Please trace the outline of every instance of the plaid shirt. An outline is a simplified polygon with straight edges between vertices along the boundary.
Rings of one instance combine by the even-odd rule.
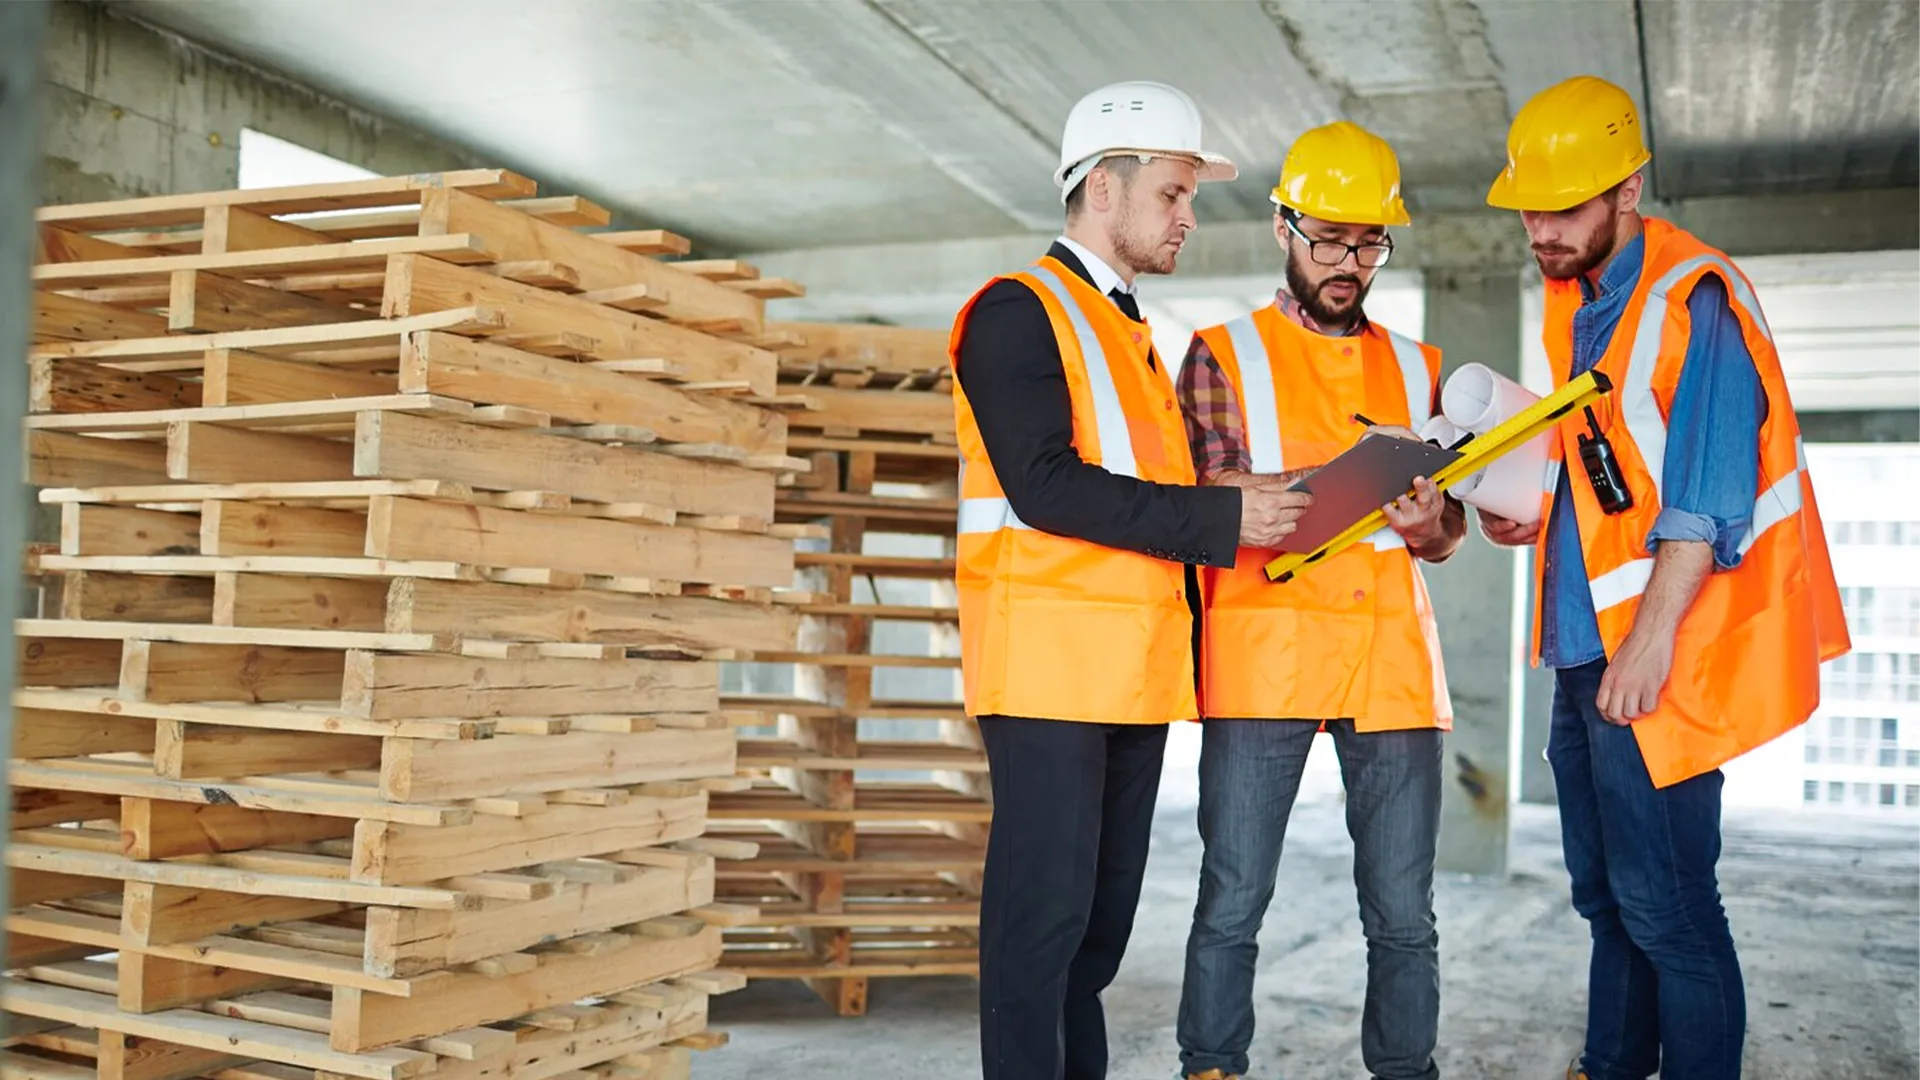
[[[1197,333],[1193,338],[1176,382],[1198,480],[1202,485],[1226,470],[1253,471],[1242,412],[1234,388],[1204,340]],[[1327,335],[1285,287],[1276,291],[1274,306],[1287,318],[1309,330]],[[1365,332],[1367,325],[1363,315],[1344,332],[1328,336],[1354,336]]]

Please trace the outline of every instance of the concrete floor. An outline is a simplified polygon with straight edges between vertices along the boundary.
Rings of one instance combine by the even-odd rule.
[[[1735,811],[1727,819],[1721,882],[1745,964],[1750,1012],[1745,1075],[1756,1080],[1905,1080],[1920,1076],[1920,822],[1794,813]],[[1568,906],[1553,809],[1523,806],[1517,816],[1512,875],[1505,883],[1448,876],[1437,885],[1443,963],[1442,1072],[1451,1078],[1558,1080],[1583,1031],[1587,932]],[[1261,936],[1253,1080],[1349,1080],[1365,1076],[1357,1045],[1365,960],[1351,888],[1351,857],[1336,791],[1303,791],[1282,865],[1279,895]],[[695,1080],[843,1080],[847,1077],[978,1077],[975,983],[969,979],[874,980],[866,1019],[839,1020],[797,983],[760,983],[715,1002],[713,1026],[732,1032],[731,1046],[696,1058]],[[1143,902],[1128,959],[1106,998],[1113,1051],[1111,1080],[1166,1080],[1177,1067],[1173,1027],[1199,855],[1189,790],[1170,761]]]

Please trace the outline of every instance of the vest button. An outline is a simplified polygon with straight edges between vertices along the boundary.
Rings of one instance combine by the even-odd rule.
[[[1135,344],[1142,342],[1142,334],[1136,331],[1132,333],[1132,340]]]
[[[1354,601],[1363,601],[1366,596],[1365,590],[1355,590],[1353,594]]]
[[[1342,348],[1343,355],[1350,356],[1353,354],[1353,350],[1351,346],[1347,346]]]
[[[1176,407],[1176,403],[1172,400],[1166,400],[1164,403],[1165,409],[1172,410]]]

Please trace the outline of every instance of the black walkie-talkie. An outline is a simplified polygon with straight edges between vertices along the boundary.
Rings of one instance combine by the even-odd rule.
[[[1600,428],[1592,408],[1587,406],[1585,412],[1592,435],[1582,434],[1578,437],[1580,453],[1588,478],[1603,512],[1609,516],[1630,510],[1634,504],[1632,495],[1626,484],[1613,450]]]

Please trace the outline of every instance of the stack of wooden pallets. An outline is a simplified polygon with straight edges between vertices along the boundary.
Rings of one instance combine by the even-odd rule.
[[[716,855],[750,855],[751,846],[705,838],[712,795],[738,789],[733,719],[720,706],[720,659],[793,646],[799,615],[766,594],[793,581],[795,528],[774,524],[776,481],[807,463],[788,457],[773,347],[793,340],[764,326],[761,300],[784,285],[726,281],[727,267],[648,258],[686,248],[668,233],[579,233],[607,216],[581,199],[533,199],[532,184],[504,171],[475,172],[44,209],[36,284],[29,478],[61,513],[58,549],[32,551],[30,569],[58,595],[22,622],[16,709],[2,1072],[36,1080],[402,1080],[665,1080],[688,1075],[687,1051],[721,1041],[705,1031],[707,997],[741,982],[717,971],[722,927],[753,913],[714,901]]]
[[[803,978],[843,1016],[864,1011],[868,978],[977,972],[978,883],[990,814],[984,752],[959,700],[957,615],[952,585],[957,463],[944,333],[896,328],[785,324],[803,343],[783,349],[783,380],[816,408],[792,414],[791,451],[811,457],[813,468],[781,490],[780,520],[829,525],[829,538],[800,552],[802,583],[792,599],[804,618],[800,651],[759,659],[790,661],[791,673],[756,681],[756,693],[727,699],[731,706],[762,709],[769,723],[742,734],[741,763],[755,788],[714,800],[715,832],[759,844],[758,858],[720,864],[722,897],[760,908],[758,924],[728,932],[727,968],[755,978]]]

